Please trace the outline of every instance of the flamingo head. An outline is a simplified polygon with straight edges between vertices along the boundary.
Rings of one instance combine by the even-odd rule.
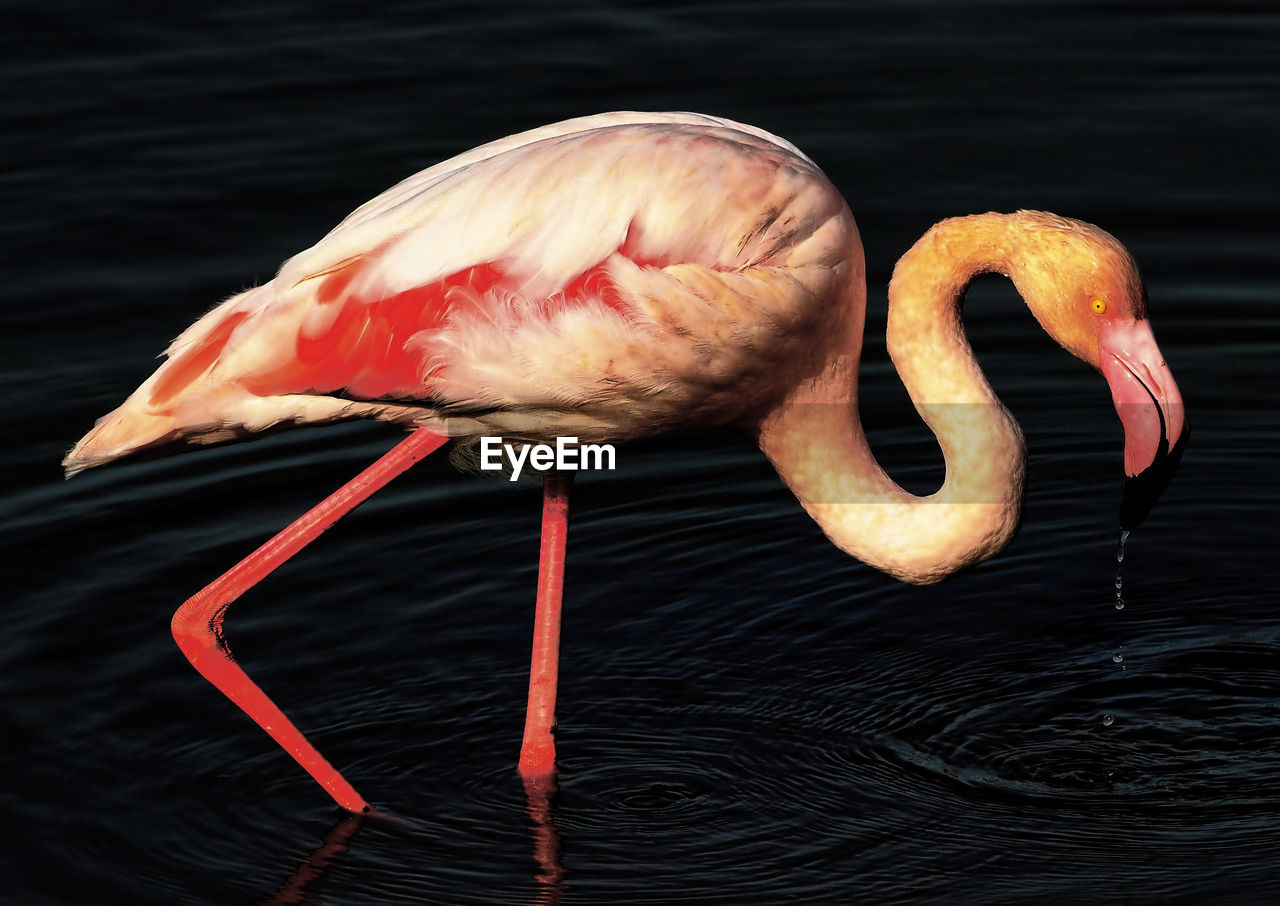
[[[1125,247],[1109,234],[1092,225],[1047,214],[1023,211],[1010,216],[1029,238],[1027,257],[1015,281],[1041,325],[1065,348],[1100,371],[1106,379],[1125,433],[1124,464],[1126,483],[1120,516],[1122,528],[1132,529],[1143,521],[1176,470],[1188,437],[1188,425],[1179,389],[1156,343],[1147,315],[1147,296],[1136,265]]]

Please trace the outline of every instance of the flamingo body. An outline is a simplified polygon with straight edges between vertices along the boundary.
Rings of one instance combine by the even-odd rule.
[[[729,422],[776,399],[783,376],[815,370],[836,322],[862,313],[839,308],[842,287],[861,274],[861,251],[850,210],[815,165],[786,142],[749,127],[697,115],[609,115],[566,123],[485,146],[407,180],[361,207],[314,247],[288,260],[272,282],[227,300],[173,341],[165,365],[73,451],[66,466],[72,472],[159,443],[207,444],[278,426],[369,416],[419,426],[456,438],[495,434],[538,442],[569,433],[587,440],[625,441],[663,431]]]

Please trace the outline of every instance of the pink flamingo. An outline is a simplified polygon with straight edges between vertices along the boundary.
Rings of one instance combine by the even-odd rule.
[[[865,310],[864,252],[849,207],[816,165],[793,145],[754,127],[698,114],[611,113],[562,122],[490,143],[419,173],[361,206],[315,246],[288,260],[271,282],[228,299],[176,338],[158,370],[79,442],[63,462],[68,475],[156,446],[219,443],[286,426],[372,417],[412,427],[412,433],[382,459],[182,606],[173,618],[174,637],[193,665],[275,738],[346,810],[363,811],[367,803],[239,668],[222,638],[222,619],[232,601],[354,506],[447,440],[474,446],[485,435],[534,444],[570,434],[584,442],[622,442],[662,432],[735,424],[753,436],[801,503],[836,546],[907,583],[929,583],[1000,552],[1012,536],[1020,514],[1025,456],[1021,430],[986,382],[963,334],[959,312],[964,290],[975,275],[994,271],[1010,277],[1035,316],[1059,344],[1106,376],[1125,430],[1124,470],[1132,478],[1126,520],[1139,521],[1165,484],[1186,427],[1179,391],[1148,326],[1145,294],[1133,259],[1116,239],[1092,225],[1035,211],[947,219],[932,228],[898,261],[889,290],[888,348],[913,401],[944,451],[946,480],[935,494],[919,498],[896,486],[873,457],[857,414],[857,373]],[[552,777],[554,712],[570,478],[548,472],[526,728],[519,765],[525,778]]]

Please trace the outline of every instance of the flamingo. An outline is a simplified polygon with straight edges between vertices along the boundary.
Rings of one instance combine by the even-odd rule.
[[[974,276],[995,271],[1010,278],[1041,325],[1062,347],[1104,374],[1125,431],[1123,523],[1140,522],[1168,479],[1187,432],[1182,400],[1147,321],[1147,298],[1132,257],[1115,238],[1093,225],[1043,212],[990,213],[942,220],[898,261],[889,288],[887,346],[911,398],[944,452],[946,479],[934,494],[915,497],[893,482],[873,457],[857,413],[857,382],[866,297],[863,247],[849,207],[815,163],[794,145],[759,128],[700,114],[616,112],[570,120],[494,141],[416,174],[358,208],[316,245],[286,261],[272,281],[227,299],[176,338],[156,372],[81,439],[63,461],[67,476],[145,450],[226,442],[284,427],[371,417],[412,428],[409,436],[364,472],[181,606],[172,619],[173,636],[191,664],[275,738],[346,810],[363,812],[369,805],[239,667],[222,635],[223,618],[233,600],[369,495],[447,441],[464,452],[491,436],[533,445],[568,436],[602,444],[726,424],[751,435],[804,508],[839,549],[907,583],[933,583],[1006,547],[1020,518],[1025,458],[1023,434],[986,381],[963,334],[960,314],[964,291]],[[553,728],[571,473],[547,472],[528,706],[519,769],[526,780],[555,776]]]

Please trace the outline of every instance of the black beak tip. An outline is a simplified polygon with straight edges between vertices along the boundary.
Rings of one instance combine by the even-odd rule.
[[[1130,531],[1138,527],[1145,519],[1169,483],[1179,464],[1189,438],[1189,427],[1185,427],[1171,451],[1163,440],[1155,458],[1151,465],[1137,476],[1126,477],[1124,491],[1120,509],[1120,525],[1123,530]]]

